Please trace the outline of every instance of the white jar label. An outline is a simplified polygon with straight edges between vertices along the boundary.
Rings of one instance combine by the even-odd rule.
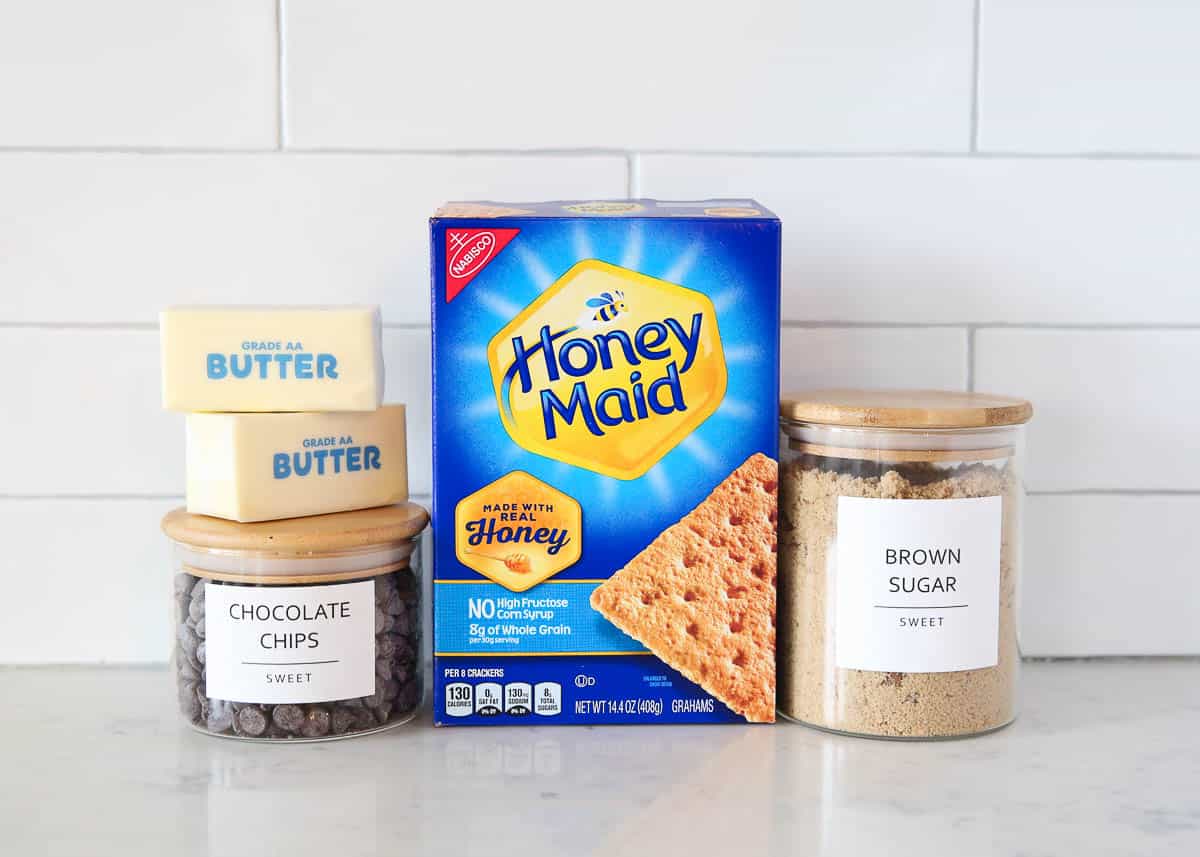
[[[845,497],[838,498],[836,562],[836,626],[834,642],[837,668],[887,672],[949,672],[990,667],[998,664],[1002,498],[998,497],[928,500]]]
[[[299,587],[264,586],[258,587],[206,583],[206,685],[209,698],[241,702],[270,703],[309,703],[368,696],[375,692],[375,619],[374,582],[370,580],[349,583]]]

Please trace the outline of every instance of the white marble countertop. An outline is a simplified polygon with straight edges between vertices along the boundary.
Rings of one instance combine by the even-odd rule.
[[[270,746],[210,738],[188,730],[173,712],[170,676],[162,669],[14,668],[0,670],[3,734],[0,757],[0,853],[8,855],[154,855],[160,857],[267,855],[345,857],[380,854],[477,855],[669,854],[724,855],[1089,855],[1188,855],[1200,853],[1200,662],[1143,662],[1030,663],[1025,673],[1025,714],[1009,729],[977,739],[930,743],[881,742],[828,735],[799,726],[431,728],[428,715],[389,733],[324,744]]]

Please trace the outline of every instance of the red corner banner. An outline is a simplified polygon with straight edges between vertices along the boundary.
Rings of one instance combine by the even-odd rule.
[[[447,229],[445,233],[446,281],[446,302],[451,301],[490,263],[519,232],[517,228],[505,228],[485,229],[473,228],[469,229]]]

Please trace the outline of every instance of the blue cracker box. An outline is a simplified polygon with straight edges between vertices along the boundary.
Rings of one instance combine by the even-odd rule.
[[[438,725],[767,722],[774,719],[775,535],[779,388],[780,220],[753,200],[639,201],[446,204],[431,219],[432,262],[434,718]]]

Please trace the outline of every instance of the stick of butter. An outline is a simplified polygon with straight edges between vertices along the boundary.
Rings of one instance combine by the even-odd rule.
[[[160,313],[163,407],[183,411],[262,412],[309,411],[368,411],[380,406],[384,385],[380,315],[378,306],[349,306],[341,307],[171,307]]]
[[[214,516],[241,522],[252,522],[321,514],[387,505],[408,500],[405,406],[392,403],[367,413],[192,413],[187,416],[187,512]]]

